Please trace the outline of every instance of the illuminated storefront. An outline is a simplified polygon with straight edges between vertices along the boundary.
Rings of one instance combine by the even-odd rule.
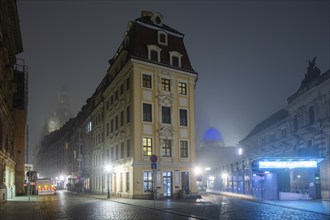
[[[253,163],[252,170],[252,194],[254,198],[262,200],[291,200],[314,199],[320,199],[321,197],[319,173],[320,171],[318,164],[324,159],[318,158],[301,158],[297,157],[293,158],[282,157],[280,158],[263,158]]]

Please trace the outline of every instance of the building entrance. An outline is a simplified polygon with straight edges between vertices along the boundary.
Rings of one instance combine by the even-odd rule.
[[[166,171],[164,171],[163,174],[163,193],[164,197],[172,197],[172,192],[173,194],[172,187],[172,172]]]

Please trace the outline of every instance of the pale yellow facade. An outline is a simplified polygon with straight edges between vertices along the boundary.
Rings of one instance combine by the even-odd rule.
[[[157,189],[158,197],[176,197],[182,188],[182,175],[187,175],[189,180],[187,188],[193,193],[197,191],[195,178],[192,169],[195,157],[195,132],[194,91],[196,79],[196,75],[189,73],[138,60],[131,59],[122,69],[115,79],[104,92],[103,96],[104,104],[99,105],[103,106],[104,118],[103,126],[104,138],[104,152],[102,159],[97,159],[102,151],[102,143],[96,144],[94,148],[94,184],[93,192],[106,193],[108,189],[108,174],[105,170],[105,166],[109,164],[113,167],[109,175],[109,187],[112,195],[133,198],[150,198],[153,192],[145,190],[145,174],[152,171],[151,166],[150,155],[154,154],[158,156],[157,167],[157,172],[152,174],[153,189]],[[171,107],[170,117],[171,123],[163,124],[161,118],[161,106]],[[151,122],[143,121],[143,103],[151,104]],[[179,126],[179,109],[187,110],[188,126]],[[163,139],[171,140],[170,155],[162,156]],[[143,138],[151,138],[151,153],[144,155],[143,146]],[[188,155],[184,158],[180,156],[180,141],[186,141],[188,145]],[[151,88],[145,88],[142,84],[143,73],[151,76]],[[170,91],[163,91],[161,87],[161,79],[168,79],[170,83]],[[179,82],[184,82],[187,86],[185,95],[180,95],[178,89]],[[100,130],[102,125],[94,127],[95,132]],[[103,112],[97,106],[94,112]]]

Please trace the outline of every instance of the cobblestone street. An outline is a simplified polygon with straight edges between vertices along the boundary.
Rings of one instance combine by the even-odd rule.
[[[112,197],[109,201],[105,195],[81,194],[75,194],[63,191],[54,196],[44,196],[34,197],[29,201],[19,201],[13,200],[0,205],[0,219],[5,220],[22,219],[26,220],[31,219],[42,220],[57,219],[87,219],[150,219],[215,219],[297,219],[321,219],[329,219],[329,213],[318,213],[311,211],[305,211],[294,208],[283,207],[278,205],[268,204],[212,194],[203,195],[203,200],[159,200],[155,201],[151,200],[135,200]]]

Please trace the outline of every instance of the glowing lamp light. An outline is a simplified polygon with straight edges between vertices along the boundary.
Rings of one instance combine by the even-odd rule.
[[[222,175],[221,175],[223,179],[227,179],[228,175],[227,173],[222,173]]]
[[[105,168],[106,173],[107,172],[111,172],[112,167],[110,166],[112,165],[106,165]]]
[[[194,168],[194,172],[196,175],[200,175],[201,173],[201,168],[200,167],[196,167]]]

